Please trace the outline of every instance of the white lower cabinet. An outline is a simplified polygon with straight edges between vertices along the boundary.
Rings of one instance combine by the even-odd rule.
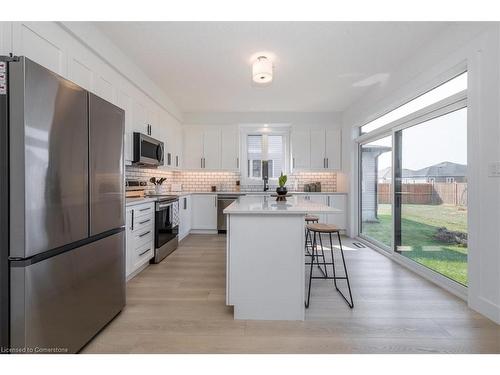
[[[126,212],[126,276],[128,280],[147,264],[154,254],[154,202],[127,207]]]
[[[315,194],[305,195],[304,198],[311,201],[327,205],[340,210],[339,212],[324,214],[315,214],[313,215],[318,216],[320,224],[321,223],[333,224],[342,230],[346,230],[347,221],[346,216],[346,195],[342,194],[331,195]]]
[[[327,205],[327,196],[321,195],[306,195],[305,198],[313,202],[319,203]],[[322,223],[326,223],[327,221],[327,214],[314,214],[314,215],[319,217],[319,222]]]
[[[184,237],[188,235],[191,229],[192,221],[192,204],[190,195],[186,195],[179,198],[179,209],[180,215],[179,213],[180,218],[179,229],[179,240],[183,239]]]
[[[331,224],[336,226],[342,230],[346,230],[347,224],[346,195],[327,195],[327,202],[329,206],[340,210],[340,212],[332,213],[327,215],[326,223]]]
[[[217,194],[194,194],[191,196],[192,210],[192,219],[191,224],[192,230],[217,230]]]

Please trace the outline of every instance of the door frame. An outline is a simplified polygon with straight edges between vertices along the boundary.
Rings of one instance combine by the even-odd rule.
[[[361,145],[377,140],[386,136],[392,135],[392,184],[395,181],[396,133],[407,128],[411,127],[458,110],[468,107],[467,90],[462,91],[428,106],[409,115],[385,125],[368,133],[363,134],[354,139],[356,150],[357,164],[356,182],[357,192],[356,196],[357,202],[357,227],[355,233],[356,238],[370,247],[393,260],[436,284],[462,299],[467,300],[468,296],[468,287],[461,284],[435,271],[412,260],[407,258],[395,251],[395,230],[396,226],[395,209],[395,190],[392,186],[392,203],[391,207],[392,217],[392,246],[389,248],[380,242],[366,236],[361,233],[361,212],[362,208],[361,203]],[[463,73],[468,70],[464,68],[458,75]],[[468,123],[470,118],[468,113],[467,119]],[[468,233],[470,233],[470,229],[468,225]],[[469,170],[466,175],[469,176]],[[469,130],[469,123],[467,127]]]

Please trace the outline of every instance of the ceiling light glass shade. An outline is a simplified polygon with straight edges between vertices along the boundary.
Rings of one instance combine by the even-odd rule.
[[[252,73],[253,81],[257,83],[268,83],[272,81],[273,77],[273,64],[268,58],[264,56],[260,56],[253,64],[252,69]]]

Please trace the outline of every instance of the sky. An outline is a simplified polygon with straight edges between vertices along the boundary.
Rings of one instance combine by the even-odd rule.
[[[403,130],[402,151],[403,163],[402,168],[415,170],[430,166],[442,162],[447,161],[467,165],[467,108],[462,109]],[[379,171],[391,166],[392,152],[383,153],[379,158]],[[387,137],[371,143],[372,144],[391,146],[391,137]]]

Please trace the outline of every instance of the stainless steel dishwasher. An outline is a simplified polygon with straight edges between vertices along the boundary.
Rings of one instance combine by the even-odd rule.
[[[223,214],[224,209],[237,199],[240,195],[223,194],[219,194],[217,200],[218,201],[217,224],[218,233],[226,233],[227,229],[226,215]]]

